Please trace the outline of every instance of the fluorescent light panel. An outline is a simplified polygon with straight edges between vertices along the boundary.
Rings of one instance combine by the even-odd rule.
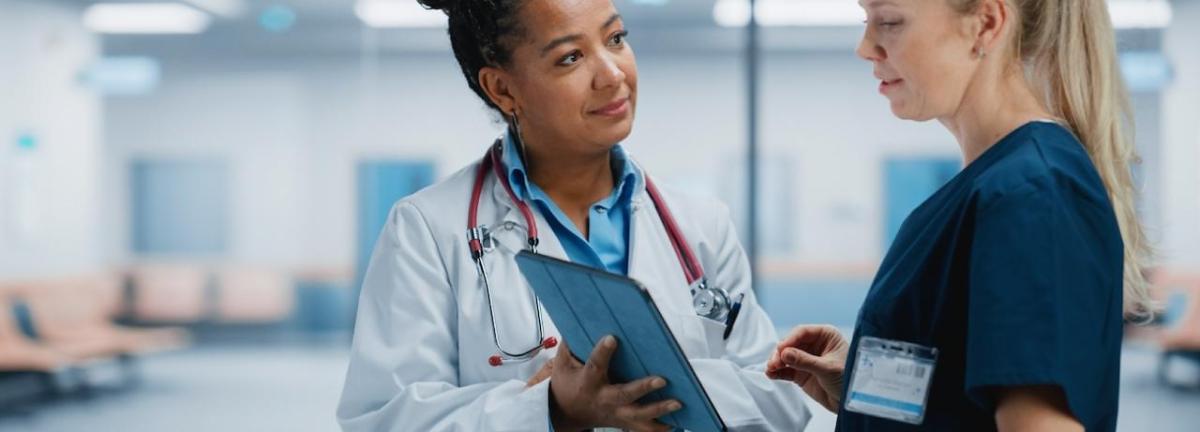
[[[358,18],[370,27],[383,28],[438,28],[447,26],[447,17],[442,11],[424,9],[416,0],[358,0],[355,6],[355,12]]]
[[[865,19],[865,11],[853,0],[757,0],[754,15],[761,26],[772,27],[795,26],[800,27],[845,26],[860,25]],[[1114,26],[1119,29],[1140,28],[1163,28],[1169,25],[1172,17],[1172,7],[1166,0],[1109,0],[1109,6]],[[750,15],[750,0],[718,0],[714,7],[713,16],[717,24],[726,27],[743,27],[749,23]]]
[[[174,3],[99,3],[88,7],[84,14],[84,25],[91,30],[100,33],[127,34],[194,34],[204,32],[212,22],[210,16],[206,13],[186,5]]]
[[[1171,5],[1164,0],[1123,0],[1123,1],[1109,1],[1109,11],[1115,27],[1119,29],[1152,28],[1164,28],[1169,26],[1172,20],[1173,11]]]
[[[244,15],[247,10],[247,6],[244,0],[183,0],[184,2],[192,5],[202,10],[204,10],[225,18],[238,18]]]

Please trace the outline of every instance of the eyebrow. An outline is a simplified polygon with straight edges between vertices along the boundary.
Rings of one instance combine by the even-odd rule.
[[[581,34],[573,34],[554,39],[541,49],[541,55],[543,57],[556,48],[565,44],[577,41],[583,37]],[[623,17],[618,13],[613,15],[601,26],[601,30],[608,28]]]
[[[889,0],[869,0],[867,1],[860,1],[859,3],[865,8],[869,8],[881,5],[882,4],[888,4],[893,2]]]

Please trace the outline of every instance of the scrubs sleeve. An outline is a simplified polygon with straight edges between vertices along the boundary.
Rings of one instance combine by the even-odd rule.
[[[1005,193],[977,198],[969,261],[965,379],[965,391],[973,402],[988,410],[995,410],[995,389],[1039,384],[1060,387],[1074,416],[1082,421],[1093,417],[1092,408],[1100,406],[1107,377],[1115,373],[1103,359],[1112,347],[1111,326],[1121,326],[1119,300],[1113,303],[1113,263],[1110,251],[1114,250],[1102,206],[1084,202],[1056,185],[1051,178],[1036,178]],[[1116,258],[1116,279],[1120,279],[1121,260]]]
[[[549,429],[548,411],[549,379],[527,389],[525,382],[514,380],[461,386],[459,382],[456,297],[426,218],[418,207],[408,202],[401,202],[394,207],[380,237],[364,278],[347,375],[337,414],[338,421],[344,431],[544,431]]]
[[[730,431],[773,431],[802,430],[811,418],[802,390],[793,384],[766,378],[765,365],[778,340],[774,326],[756,298],[751,286],[750,262],[740,243],[728,208],[717,202],[713,217],[704,237],[712,240],[697,249],[711,286],[726,288],[732,296],[745,295],[741,312],[723,349],[725,353],[721,358],[695,359],[689,361]]]

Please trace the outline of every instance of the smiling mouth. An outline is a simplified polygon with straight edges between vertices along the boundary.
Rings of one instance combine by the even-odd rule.
[[[592,111],[590,113],[595,115],[608,116],[621,116],[628,112],[629,108],[629,98],[624,98]]]

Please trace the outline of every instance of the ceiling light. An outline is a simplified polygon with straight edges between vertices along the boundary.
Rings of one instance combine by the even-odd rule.
[[[441,11],[424,9],[416,0],[358,0],[355,6],[355,12],[358,18],[370,27],[383,28],[438,28],[447,26],[447,16]]]
[[[99,3],[88,7],[83,18],[85,26],[93,31],[101,33],[134,34],[194,34],[203,32],[210,25],[211,19],[208,14],[183,4],[167,3]]]
[[[1109,10],[1114,26],[1119,29],[1152,28],[1164,28],[1170,25],[1173,13],[1171,5],[1166,0],[1111,0],[1109,4]]]

